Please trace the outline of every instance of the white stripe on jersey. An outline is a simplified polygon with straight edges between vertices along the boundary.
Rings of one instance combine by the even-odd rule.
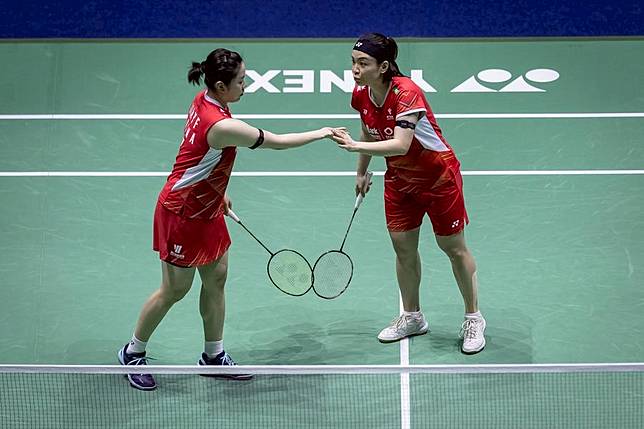
[[[222,155],[222,150],[218,150],[211,147],[198,164],[187,169],[179,180],[175,184],[172,188],[172,191],[174,191],[187,187],[207,178],[214,169],[220,160]]]
[[[419,120],[415,129],[414,136],[424,148],[438,152],[449,151],[447,147],[438,136],[433,128],[426,115],[422,115],[424,116]]]
[[[396,116],[396,120],[398,120],[402,117],[415,113],[417,113],[421,112],[425,113],[428,111],[424,108],[419,108],[415,109],[404,112],[401,113]]]

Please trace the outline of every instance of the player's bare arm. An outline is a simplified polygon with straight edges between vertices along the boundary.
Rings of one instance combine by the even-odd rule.
[[[371,155],[359,154],[356,172],[356,188],[355,186],[356,195],[360,194],[364,196],[370,190],[371,180],[367,175],[367,171],[371,160]],[[360,140],[362,141],[373,142],[374,140],[369,134],[363,122],[361,128]]]
[[[273,149],[284,149],[297,147],[310,143],[314,141],[332,137],[333,131],[340,132],[345,128],[339,128],[335,129],[328,127],[321,128],[316,130],[299,133],[277,134],[267,131],[261,130],[237,119],[227,119],[219,122],[212,127],[208,133],[208,144],[212,147],[218,149],[230,146]]]
[[[332,139],[337,143],[339,147],[350,152],[357,152],[364,155],[383,156],[395,156],[407,154],[414,135],[415,127],[418,121],[418,113],[403,116],[397,119],[393,137],[392,139],[380,141],[354,141],[349,134],[342,130],[334,131]],[[365,134],[364,128],[360,135],[362,139]]]

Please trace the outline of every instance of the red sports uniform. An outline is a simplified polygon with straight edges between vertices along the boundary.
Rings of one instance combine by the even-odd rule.
[[[460,232],[469,221],[464,202],[459,162],[446,140],[422,91],[410,78],[398,76],[393,78],[383,104],[379,107],[372,99],[369,87],[363,86],[355,86],[350,105],[360,113],[361,120],[371,137],[376,141],[387,140],[393,138],[396,119],[414,113],[420,113],[421,117],[416,126],[410,147],[406,155],[386,157],[387,170],[385,174],[385,209],[388,229],[392,231],[406,231],[419,227],[425,214],[430,218],[436,235],[450,235]]]
[[[210,147],[207,142],[207,132],[216,123],[231,116],[230,111],[211,98],[204,91],[198,93],[192,102],[184,130],[184,136],[172,171],[164,187],[160,193],[155,211],[153,249],[159,252],[160,259],[172,264],[185,267],[205,265],[221,257],[227,250],[231,243],[224,219],[224,209],[223,200],[236,155],[236,147],[216,149]]]

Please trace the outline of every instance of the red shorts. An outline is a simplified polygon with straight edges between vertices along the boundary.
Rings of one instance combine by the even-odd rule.
[[[230,246],[231,242],[223,214],[209,220],[184,218],[167,209],[162,204],[157,203],[154,216],[153,249],[159,252],[160,259],[173,265],[184,267],[194,267],[208,264],[222,257]]]
[[[455,234],[463,230],[469,219],[466,211],[462,188],[463,184],[459,169],[450,169],[446,172],[447,176],[441,179],[442,183],[436,187],[423,191],[402,192],[394,180],[385,180],[385,191],[384,195],[386,219],[388,230],[396,232],[408,231],[420,227],[424,215],[427,214],[432,224],[434,233],[441,236],[447,236]]]

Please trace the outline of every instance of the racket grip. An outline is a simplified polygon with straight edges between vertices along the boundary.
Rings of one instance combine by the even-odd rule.
[[[357,209],[360,205],[362,202],[363,198],[364,198],[362,194],[359,193],[356,198],[354,206],[354,209]]]
[[[354,209],[357,209],[361,204],[364,198],[364,196],[363,195],[359,193],[356,198]],[[371,182],[371,180],[373,176],[373,172],[369,171],[366,172],[367,182]]]
[[[233,209],[229,209],[227,215],[235,221],[235,222],[240,223],[241,223],[240,219],[239,218],[232,210]]]

